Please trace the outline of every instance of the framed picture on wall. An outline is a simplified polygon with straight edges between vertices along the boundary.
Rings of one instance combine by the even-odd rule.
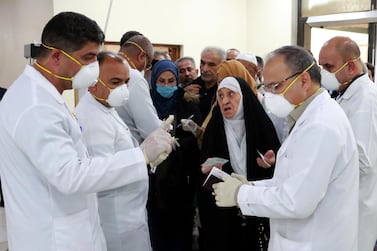
[[[115,52],[113,53],[117,53],[119,51],[120,47],[120,43],[118,42],[105,42],[103,48],[103,50]]]
[[[168,53],[173,61],[177,60],[181,55],[181,45],[167,44],[152,44],[155,51],[158,51]],[[120,47],[120,43],[118,42],[105,41],[103,49],[106,50],[111,51],[116,53],[119,51]]]

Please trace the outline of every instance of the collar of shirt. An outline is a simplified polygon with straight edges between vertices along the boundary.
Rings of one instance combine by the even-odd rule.
[[[38,86],[38,88],[42,88],[48,92],[51,96],[53,96],[56,101],[60,104],[65,104],[65,99],[64,101],[63,97],[52,83],[45,78],[39,71],[32,66],[30,65],[26,65],[25,70],[25,74],[31,78],[33,84]]]
[[[288,116],[288,122],[290,130],[289,129],[289,133],[293,128],[296,122],[300,117],[308,106],[314,99],[317,96],[325,90],[323,88],[319,88],[314,94],[307,99],[299,106],[291,112]]]
[[[365,74],[363,71],[362,73],[361,73],[355,77],[347,84],[345,89],[343,91],[339,92],[338,96],[335,98],[337,99],[343,95],[351,84],[357,79]]]

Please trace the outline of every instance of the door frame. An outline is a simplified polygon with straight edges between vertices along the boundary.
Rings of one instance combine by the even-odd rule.
[[[322,28],[326,26],[353,25],[351,24],[362,24],[369,23],[368,30],[369,37],[368,44],[368,61],[376,66],[377,54],[377,43],[376,39],[377,33],[377,19],[376,0],[372,0],[371,7],[374,10],[357,12],[335,14],[315,16],[306,17],[302,17],[301,8],[301,1],[298,1],[298,18],[297,22],[298,26],[297,35],[297,44],[306,48],[310,49],[311,33],[311,28],[313,27]]]

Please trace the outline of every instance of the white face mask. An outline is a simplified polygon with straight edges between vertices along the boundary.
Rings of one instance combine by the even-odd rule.
[[[37,67],[49,74],[59,79],[70,81],[72,81],[72,88],[74,89],[78,89],[87,88],[96,84],[98,76],[99,76],[99,65],[98,61],[95,61],[87,65],[83,65],[80,61],[75,58],[68,53],[61,49],[59,49],[61,53],[62,53],[71,60],[78,64],[81,67],[79,71],[72,77],[66,77],[53,73],[49,70],[42,66],[37,62],[35,64]],[[42,47],[43,46],[48,49],[53,50],[57,48],[50,46],[46,45],[42,43]]]
[[[328,71],[324,69],[321,69],[321,82],[322,86],[323,86],[327,89],[332,91],[334,90],[338,90],[341,84],[339,82],[336,77],[335,73],[331,73]]]
[[[264,95],[264,102],[266,106],[267,110],[278,117],[283,118],[289,115],[289,113],[293,111],[295,107],[295,106],[290,103],[283,95],[275,94],[268,92],[267,91]]]
[[[99,67],[98,60],[87,65],[82,65],[81,68],[75,75],[72,79],[72,88],[75,89],[87,88],[94,85],[97,81],[97,79],[99,75]]]
[[[339,90],[340,86],[343,84],[345,84],[349,82],[341,83],[340,83],[336,77],[336,74],[341,71],[351,62],[355,62],[359,60],[361,58],[359,57],[356,58],[346,62],[344,64],[335,71],[333,72],[332,73],[324,69],[321,69],[321,84],[327,89],[332,91],[335,90]]]
[[[294,105],[289,102],[284,96],[284,95],[291,87],[300,77],[303,73],[307,72],[314,64],[315,66],[315,62],[312,62],[305,70],[298,74],[286,88],[279,94],[275,94],[270,92],[266,92],[264,96],[264,102],[268,111],[281,118],[288,117],[289,113],[293,111],[297,105]],[[283,81],[285,81],[294,76],[295,76],[295,74],[290,77],[287,78]]]
[[[86,65],[82,65],[80,69],[75,75],[74,77],[64,77],[53,73],[49,70],[44,67],[37,62],[35,62],[35,66],[36,66],[47,73],[50,74],[59,79],[67,80],[68,81],[72,81],[72,88],[75,89],[87,89],[87,88],[96,84],[98,76],[99,76],[99,65],[97,61],[96,61]]]
[[[125,104],[129,97],[129,93],[128,88],[126,84],[122,84],[114,89],[111,89],[109,94],[107,102],[110,106],[115,107],[121,106]]]
[[[124,105],[126,101],[127,101],[129,97],[129,93],[127,85],[125,84],[120,85],[113,89],[109,88],[100,78],[98,78],[98,82],[100,83],[109,90],[109,94],[107,99],[97,98],[99,97],[94,96],[97,100],[104,101],[105,101],[112,107],[116,107]]]

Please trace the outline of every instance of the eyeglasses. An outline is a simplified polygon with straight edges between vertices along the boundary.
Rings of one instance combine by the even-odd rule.
[[[264,91],[274,93],[275,95],[276,91],[276,90],[279,86],[280,85],[286,81],[304,72],[302,72],[301,70],[301,72],[297,72],[289,76],[283,80],[278,82],[274,82],[266,84],[262,84],[262,89],[263,87]]]
[[[135,46],[139,49],[140,49],[141,52],[145,53],[146,56],[144,68],[146,70],[150,70],[152,67],[151,61],[152,63],[152,61],[148,54],[140,45],[135,42],[131,41],[127,41],[126,44],[131,44]]]
[[[145,64],[145,70],[147,71],[151,69],[152,67],[152,62],[151,64],[152,61],[149,56],[150,55],[146,54],[146,59],[147,57]]]

